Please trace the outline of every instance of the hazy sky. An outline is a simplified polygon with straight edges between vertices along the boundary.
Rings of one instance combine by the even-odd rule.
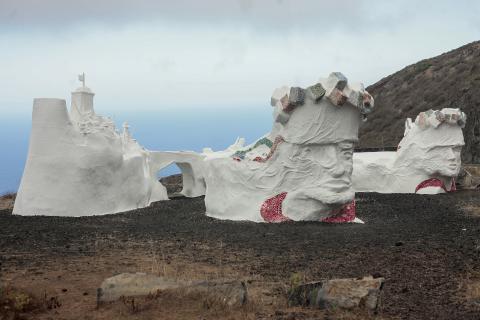
[[[281,85],[309,85],[332,71],[342,71],[350,80],[363,82],[368,85],[416,61],[439,54],[480,38],[480,1],[378,1],[238,0],[178,0],[172,1],[150,0],[0,0],[0,116],[12,112],[30,112],[33,97],[56,97],[69,99],[70,92],[78,85],[77,74],[85,71],[88,85],[96,92],[96,106],[106,111],[115,109],[144,111],[212,107],[232,108],[239,107],[267,107],[272,89]]]

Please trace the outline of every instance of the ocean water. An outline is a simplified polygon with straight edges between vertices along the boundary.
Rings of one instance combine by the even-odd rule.
[[[122,111],[108,112],[96,111],[101,115],[110,117],[115,121],[117,128],[121,130],[123,121],[128,121],[132,135],[142,145],[148,149],[165,151],[184,150],[201,151],[203,147],[210,147],[214,150],[220,150],[224,149],[233,143],[237,137],[244,137],[248,144],[272,129],[272,109],[267,106],[257,108],[203,109],[172,110],[160,112],[128,112]],[[18,189],[23,171],[27,154],[31,124],[31,115],[1,115],[0,134],[0,195],[9,192],[14,192]],[[158,176],[165,176],[180,172],[174,164],[160,171]]]

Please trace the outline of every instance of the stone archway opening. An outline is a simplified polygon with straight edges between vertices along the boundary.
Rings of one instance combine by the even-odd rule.
[[[181,170],[179,166],[175,163],[171,163],[171,164],[164,168],[163,168],[157,172],[157,177],[162,185],[167,189],[167,193],[169,197],[174,196],[180,196],[183,188],[183,175]]]

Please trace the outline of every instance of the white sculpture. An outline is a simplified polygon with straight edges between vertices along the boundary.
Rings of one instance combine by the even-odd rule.
[[[282,87],[273,92],[271,103],[274,108],[274,123],[272,131],[251,145],[244,147],[244,140],[240,139],[226,150],[217,153],[205,148],[203,153],[196,156],[180,152],[171,153],[170,162],[188,162],[188,157],[197,157],[193,166],[195,172],[194,177],[187,171],[188,181],[199,181],[195,185],[205,187],[205,202],[208,215],[219,219],[279,222],[290,220],[304,220],[351,221],[355,220],[354,203],[354,192],[351,185],[353,143],[358,139],[358,128],[363,116],[373,108],[373,99],[364,89],[362,85],[350,85],[341,73],[332,73],[329,77],[306,89]],[[165,153],[158,153],[159,159],[165,159]]]
[[[462,130],[465,124],[466,118],[465,114],[458,109],[445,108],[439,111],[430,110],[419,114],[414,123],[408,117],[404,137],[401,141],[396,152],[363,152],[354,154],[353,186],[356,192],[407,193],[433,194],[455,191],[455,179],[461,169],[461,160],[460,155],[464,140]]]
[[[168,200],[165,188],[157,181],[157,172],[174,162],[182,169],[184,186],[182,193],[190,197],[204,195],[208,215],[222,219],[279,222],[290,220],[320,220],[334,222],[349,222],[355,220],[354,192],[351,185],[353,143],[357,141],[358,127],[362,119],[373,107],[373,99],[361,85],[350,85],[341,73],[334,73],[307,89],[282,87],[274,91],[271,102],[274,107],[274,124],[271,132],[245,148],[243,138],[224,151],[216,152],[206,148],[201,154],[188,151],[166,152],[145,150],[130,135],[126,123],[122,134],[118,133],[110,119],[96,115],[93,108],[93,93],[85,85],[73,92],[71,110],[67,112],[65,101],[58,99],[34,99],[32,130],[28,157],[14,209],[14,214],[74,216],[113,213],[147,206],[153,201]]]
[[[156,175],[150,169],[150,153],[131,138],[126,123],[122,134],[116,131],[113,122],[109,119],[95,114],[93,107],[93,93],[84,85],[72,93],[71,113],[67,112],[65,100],[57,99],[34,99],[30,143],[27,160],[15,203],[13,213],[23,215],[80,216],[113,213],[147,206],[153,201],[168,199],[166,190],[157,180]],[[79,80],[86,80],[83,74]]]

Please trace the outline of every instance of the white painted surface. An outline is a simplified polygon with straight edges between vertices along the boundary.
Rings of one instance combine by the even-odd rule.
[[[449,192],[451,189],[453,180],[458,174],[461,167],[461,149],[464,144],[462,129],[466,120],[465,114],[458,109],[445,108],[439,111],[430,110],[419,114],[413,123],[411,119],[407,119],[406,124],[405,137],[400,141],[398,152],[363,152],[354,154],[353,185],[356,192],[402,193],[415,193],[416,188],[424,181],[434,178],[440,180]],[[446,192],[443,188],[436,186],[430,186],[417,190],[421,194],[433,194]]]
[[[32,127],[28,155],[22,179],[13,210],[13,214],[28,215],[80,216],[114,213],[147,206],[153,201],[168,199],[166,189],[151,174],[149,152],[140,146],[130,135],[126,125],[123,133],[118,133],[110,119],[96,115],[93,109],[93,93],[87,88],[83,87],[72,93],[72,103],[70,115],[67,111],[65,100],[57,99],[35,99],[33,104]]]
[[[206,186],[205,202],[207,210],[207,215],[221,219],[237,220],[264,221],[260,213],[260,209],[265,201],[281,193],[288,192],[282,204],[282,214],[292,220],[320,220],[327,217],[335,210],[354,200],[354,192],[351,185],[353,143],[358,140],[358,129],[362,118],[361,111],[373,108],[373,98],[369,100],[370,106],[359,106],[350,98],[352,93],[367,94],[361,85],[347,85],[342,91],[349,99],[341,106],[334,105],[329,97],[337,82],[331,77],[319,80],[327,92],[321,100],[315,102],[307,92],[303,106],[297,106],[292,112],[286,113],[281,101],[290,90],[286,86],[275,90],[271,100],[274,107],[274,122],[272,131],[263,137],[273,142],[276,137],[283,137],[284,142],[280,143],[270,159],[265,162],[251,161],[258,156],[264,159],[268,150],[263,147],[256,148],[246,153],[244,160],[238,161],[233,160],[236,151],[250,150],[255,144],[244,147],[240,140],[227,150],[220,152],[205,151],[204,177]]]

